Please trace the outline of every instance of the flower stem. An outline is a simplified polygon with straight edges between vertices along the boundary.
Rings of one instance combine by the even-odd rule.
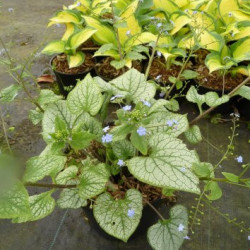
[[[145,199],[143,199],[155,212],[160,218],[161,220],[165,220],[165,219],[161,214],[150,202]]]
[[[76,185],[70,185],[54,184],[40,183],[36,183],[28,182],[23,185],[28,186],[38,187],[51,188],[57,188],[61,189],[66,188],[75,188],[78,186]]]

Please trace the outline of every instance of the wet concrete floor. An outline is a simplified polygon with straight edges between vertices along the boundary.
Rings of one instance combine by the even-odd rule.
[[[147,242],[145,234],[127,243],[107,239],[100,234],[84,220],[83,210],[61,210],[56,208],[51,215],[40,221],[21,224],[13,224],[8,220],[0,220],[0,250],[42,250],[46,249],[63,250],[69,249],[78,250],[122,250],[129,249],[134,250],[151,249]],[[49,17],[57,10],[61,9],[63,4],[67,5],[73,2],[68,0],[47,1],[15,0],[2,1],[0,17],[0,36],[7,43],[11,42],[10,51],[12,56],[21,60],[38,48],[43,41],[58,38],[62,32],[62,28],[55,27],[46,29]],[[186,250],[244,250],[250,247],[246,232],[240,234],[240,229],[234,226],[205,206],[203,216],[198,216],[201,220],[201,226],[195,226],[195,235],[190,235],[191,240],[186,240],[181,249]],[[40,136],[40,128],[32,125],[28,119],[28,111],[32,106],[24,100],[24,95],[20,95],[15,103],[4,107],[6,125],[16,127],[12,135],[14,141],[13,148],[26,157],[37,155],[42,151],[45,145]],[[231,218],[237,217],[238,221],[244,220],[249,228],[249,211],[250,203],[248,190],[240,187],[232,187],[228,185],[220,185],[223,189],[223,198],[213,204],[222,211],[230,214]],[[220,149],[226,149],[231,123],[219,124],[212,124],[207,121],[201,121],[201,128],[203,136]],[[250,147],[248,142],[250,134],[246,123],[240,123],[239,134],[235,141],[235,156],[242,155],[245,163],[250,162]],[[216,164],[222,155],[204,140],[197,148],[202,161],[206,161]],[[38,56],[35,61],[32,71],[35,75],[39,75],[48,66],[49,58],[45,56]],[[222,163],[222,171],[240,173],[241,167],[233,157]],[[178,193],[178,202],[190,208],[195,205],[195,196],[185,193]],[[0,89],[9,85],[14,82],[5,71],[3,67],[0,67]],[[160,211],[167,216],[168,208],[162,206]],[[195,109],[191,106],[186,110],[191,116]],[[42,191],[33,188],[32,192],[38,193]]]

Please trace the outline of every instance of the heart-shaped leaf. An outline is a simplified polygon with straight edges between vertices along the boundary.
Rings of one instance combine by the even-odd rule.
[[[137,227],[140,221],[143,207],[142,202],[142,196],[139,190],[131,189],[127,191],[125,198],[116,200],[108,193],[105,193],[101,195],[96,199],[96,203],[93,210],[95,218],[102,229],[109,234],[125,242],[126,242],[133,233]]]
[[[70,92],[67,99],[67,103],[69,108],[72,113],[76,114],[80,114],[84,111],[89,113],[91,115],[96,115],[100,109],[102,105],[103,101],[103,97],[101,93],[101,91],[99,87],[90,75],[89,73],[82,81],[78,82],[77,86]]]
[[[197,125],[195,125],[191,127],[185,132],[185,135],[187,139],[190,143],[195,144],[201,141],[202,139],[202,137],[200,129]]]
[[[155,95],[156,90],[155,85],[146,81],[145,76],[135,69],[131,68],[133,69],[131,69],[121,76],[109,82],[112,86],[113,94],[115,95],[119,94],[124,96],[127,100],[132,101],[136,103],[142,100],[148,100],[152,99]]]
[[[149,147],[151,147],[151,154],[147,157],[135,157],[126,162],[129,170],[135,177],[141,181],[151,185],[164,188],[175,189],[191,192],[199,194],[200,192],[198,185],[200,180],[192,173],[191,168],[194,163],[199,161],[195,152],[188,150],[185,144],[180,140],[161,133],[152,136],[149,140]]]
[[[184,237],[186,237],[188,232],[188,214],[186,208],[181,205],[175,205],[170,211],[170,219],[162,221],[160,221],[156,224],[152,226],[148,229],[147,237],[149,242],[153,249],[158,250],[178,250],[182,244],[184,240]]]

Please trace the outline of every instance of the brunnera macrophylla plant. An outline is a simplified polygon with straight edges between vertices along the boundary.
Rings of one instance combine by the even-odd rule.
[[[140,191],[133,187],[125,189],[121,188],[128,178],[132,177],[139,182],[161,189],[163,193],[169,190],[179,190],[199,194],[199,179],[192,169],[193,164],[199,164],[199,159],[196,152],[188,148],[178,136],[188,130],[188,122],[186,115],[182,115],[171,112],[171,101],[154,99],[156,89],[153,83],[147,82],[144,75],[133,69],[126,73],[110,82],[106,82],[97,77],[93,78],[89,75],[77,84],[65,101],[51,98],[52,102],[44,99],[44,106],[45,112],[42,116],[42,134],[47,146],[39,156],[32,157],[27,161],[25,171],[21,179],[15,179],[3,186],[0,201],[0,217],[10,219],[15,223],[19,223],[41,219],[51,214],[56,205],[62,208],[79,208],[93,203],[93,211],[95,219],[103,230],[109,234],[126,242],[136,229],[140,221],[144,203],[151,202],[144,199]],[[188,233],[188,217],[186,209],[181,205],[176,205],[171,210],[169,219],[163,219],[148,229],[148,239],[153,248],[160,249],[167,244],[173,249],[178,249]],[[42,184],[38,182],[49,176],[51,180],[51,184],[45,184],[51,190],[35,195],[29,195],[25,187]],[[114,116],[112,122],[108,122],[107,111],[112,106]],[[63,188],[56,202],[52,195],[57,188]]]

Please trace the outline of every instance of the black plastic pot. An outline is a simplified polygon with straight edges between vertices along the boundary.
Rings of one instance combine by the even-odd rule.
[[[70,74],[57,71],[54,69],[53,69],[52,65],[53,59],[56,57],[52,57],[50,61],[50,65],[56,77],[56,79],[60,92],[60,93],[66,97],[71,90],[76,86],[78,80],[82,80],[88,73],[92,73],[94,72],[94,68],[90,69],[92,70],[87,70],[83,72],[76,74]]]
[[[139,224],[137,228],[129,240],[131,240],[135,239],[135,238],[146,234],[149,227],[156,223],[159,219],[158,215],[152,209],[152,208],[147,205],[143,207],[142,217]],[[120,241],[119,240],[109,235],[104,231],[102,229],[98,224],[95,219],[93,214],[93,210],[88,207],[83,207],[83,211],[85,216],[88,218],[88,222],[91,227],[101,236],[109,240],[118,241]],[[171,207],[167,204],[165,200],[158,200],[153,203],[153,204],[156,209],[158,209],[163,206],[169,210]]]
[[[246,98],[238,97],[238,99],[236,101],[236,107],[238,110],[240,114],[240,116],[244,118],[248,121],[250,121],[250,100],[244,99]]]

